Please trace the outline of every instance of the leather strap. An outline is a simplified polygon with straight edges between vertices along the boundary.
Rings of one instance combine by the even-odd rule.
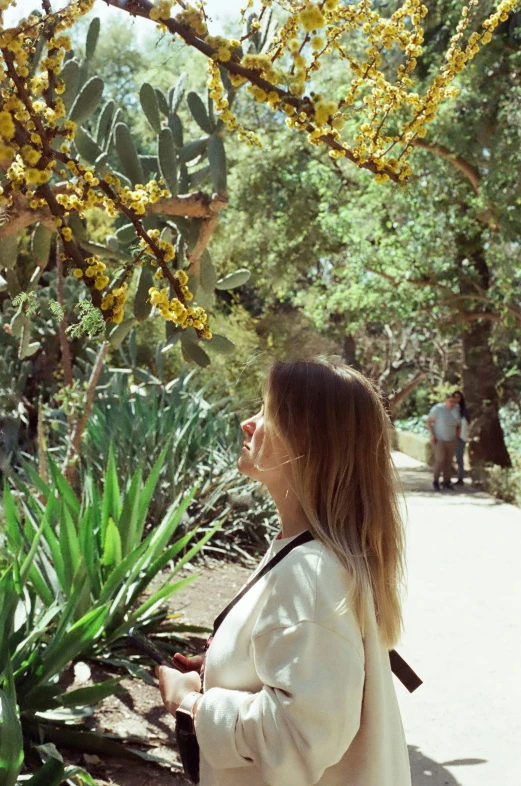
[[[258,581],[265,575],[289,553],[295,548],[314,539],[314,536],[309,531],[305,531],[280,550],[243,588],[218,616],[214,622],[212,635],[208,641],[207,646],[228,614],[232,609],[257,581]],[[413,692],[422,684],[422,680],[418,676],[402,657],[394,649],[389,652],[391,669],[395,676],[399,679],[409,692]]]

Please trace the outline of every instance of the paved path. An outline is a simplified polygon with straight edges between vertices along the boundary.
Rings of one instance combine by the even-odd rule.
[[[521,786],[521,772],[521,510],[469,488],[439,494],[431,491],[431,477],[425,466],[401,453],[394,455],[407,493],[408,521],[408,597],[404,606],[406,631],[398,650],[423,678],[424,683],[412,696],[398,683],[397,687],[411,758],[414,786]]]

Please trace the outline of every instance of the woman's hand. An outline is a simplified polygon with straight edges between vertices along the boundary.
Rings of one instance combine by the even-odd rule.
[[[187,657],[179,653],[176,653],[173,658],[174,661],[181,665],[184,672],[194,671],[200,674],[205,659],[205,655],[199,655],[192,657]]]
[[[191,671],[183,674],[175,669],[164,666],[157,666],[155,670],[157,676],[159,680],[159,685],[163,702],[167,710],[173,715],[187,694],[193,691],[200,692],[201,688],[201,680],[199,674],[195,671]]]

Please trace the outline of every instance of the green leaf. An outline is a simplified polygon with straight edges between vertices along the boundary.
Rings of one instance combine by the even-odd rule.
[[[209,253],[206,248],[201,258],[200,271],[200,282],[202,289],[209,293],[213,293],[217,282],[217,274]]]
[[[36,226],[31,239],[31,251],[35,262],[39,265],[46,266],[49,260],[52,236],[52,232],[41,224],[39,222]]]
[[[183,146],[183,128],[181,120],[177,114],[170,114],[167,121],[168,125],[172,132],[176,148],[181,149]]]
[[[94,56],[94,55],[98,40],[100,31],[100,17],[95,17],[90,24],[87,34],[86,40],[85,51],[85,55],[87,60],[91,60]]]
[[[3,268],[11,269],[15,267],[18,255],[18,246],[21,235],[21,233],[13,233],[0,241],[0,257]]]
[[[201,156],[206,152],[209,142],[208,138],[202,138],[193,141],[182,147],[179,153],[179,159],[180,163],[187,163]]]
[[[166,117],[168,117],[170,111],[168,101],[164,93],[159,88],[155,88],[156,95],[160,112]]]
[[[187,73],[183,72],[180,76],[178,81],[175,86],[176,87],[170,89],[168,96],[170,106],[170,110],[172,114],[176,114],[183,97],[187,81]]]
[[[14,500],[7,478],[4,475],[3,500],[3,511],[5,522],[5,529],[8,539],[8,543],[10,548],[13,553],[17,553],[22,545],[22,539],[20,518]]]
[[[124,225],[117,229],[115,233],[117,238],[119,242],[125,244],[133,242],[136,238],[136,232],[135,228],[133,224],[129,223]]]
[[[30,780],[25,782],[23,786],[58,786],[63,782],[64,774],[64,764],[55,758],[50,758],[45,764]]]
[[[121,563],[122,555],[122,544],[120,532],[112,517],[110,517],[107,526],[105,535],[104,548],[101,563],[105,566],[110,568],[118,565]]]
[[[99,77],[95,76],[88,80],[76,98],[71,108],[69,115],[69,119],[80,125],[87,120],[97,107],[102,97],[104,86],[103,80]]]
[[[199,344],[187,338],[183,335],[181,339],[183,357],[188,361],[192,361],[202,368],[206,367],[211,364],[211,359]]]
[[[118,324],[110,333],[109,338],[109,342],[112,348],[117,349],[127,337],[133,327],[136,323],[135,317],[131,317]]]
[[[141,467],[138,467],[131,480],[130,486],[125,496],[122,510],[118,525],[119,532],[121,536],[121,543],[122,555],[125,556],[139,546],[141,539],[142,529],[139,525],[138,519],[139,515],[139,499],[142,483],[142,472]]]
[[[226,157],[224,143],[221,137],[214,134],[209,137],[208,148],[208,158],[214,190],[218,193],[222,193],[226,192],[226,180],[227,170]]]
[[[145,615],[148,612],[172,595],[188,586],[198,577],[196,573],[172,584],[166,584],[149,598],[132,614],[128,618],[114,633],[114,637],[118,637],[124,635],[132,626],[140,621]]]
[[[240,269],[230,274],[217,281],[215,288],[221,290],[230,290],[241,286],[248,281],[251,275],[250,271],[246,269]]]
[[[197,123],[204,132],[211,135],[215,129],[208,116],[206,108],[203,101],[197,93],[190,91],[187,96],[187,102],[192,115]]]
[[[54,638],[42,656],[42,671],[38,675],[40,683],[44,683],[52,676],[61,672],[62,668],[69,662],[85,652],[93,645],[103,627],[108,611],[108,605],[94,608],[77,621],[62,637]]]
[[[158,156],[160,172],[166,184],[172,195],[177,195],[177,166],[176,153],[173,134],[170,128],[163,128],[160,133],[158,139]]]
[[[114,134],[116,150],[122,165],[124,174],[128,176],[134,186],[138,183],[144,184],[145,178],[141,162],[139,159],[132,136],[128,127],[125,123],[117,123]]]
[[[102,503],[101,524],[101,544],[104,548],[106,529],[108,525],[109,518],[111,517],[118,523],[121,513],[121,499],[114,453],[114,446],[111,440],[109,447],[109,456],[104,478],[104,486]]]
[[[153,131],[157,134],[159,134],[161,130],[161,122],[157,96],[155,90],[151,84],[146,82],[142,84],[140,91],[140,100],[143,111]]]
[[[107,140],[113,119],[116,103],[112,100],[108,100],[105,104],[99,115],[96,131],[96,140],[98,145],[103,147]]]
[[[20,769],[24,758],[22,732],[20,722],[13,703],[1,689],[0,691],[0,783],[4,786],[15,786]]]
[[[32,539],[31,545],[28,553],[20,569],[20,582],[23,587],[25,583],[28,575],[31,569],[32,564],[37,552],[41,538],[44,532],[48,527],[54,515],[57,504],[56,498],[51,496],[48,501],[40,524]]]
[[[154,270],[150,264],[144,264],[139,270],[137,287],[134,302],[134,315],[138,322],[143,322],[147,320],[152,310],[152,304],[150,300],[149,289],[154,285]]]
[[[236,345],[226,337],[222,335],[218,334],[212,334],[212,339],[208,343],[208,348],[214,350],[223,354],[229,354],[233,352],[236,347]]]
[[[60,76],[65,84],[65,90],[61,97],[63,101],[66,112],[70,110],[77,93],[79,85],[80,70],[80,66],[78,61],[74,59],[69,59],[64,65],[61,71]]]
[[[49,455],[49,464],[53,480],[60,494],[62,499],[67,505],[71,513],[75,518],[79,518],[81,505],[75,493],[63,474]]]
[[[195,170],[190,173],[189,178],[189,184],[191,189],[197,188],[200,184],[206,180],[210,173],[210,166],[206,165]]]
[[[96,142],[89,133],[80,127],[77,127],[74,141],[78,152],[82,158],[83,158],[90,164],[94,164],[103,152]]]
[[[60,702],[66,707],[74,707],[97,704],[105,698],[111,695],[125,692],[125,689],[120,685],[121,677],[118,677],[95,684],[91,686],[60,694]]]

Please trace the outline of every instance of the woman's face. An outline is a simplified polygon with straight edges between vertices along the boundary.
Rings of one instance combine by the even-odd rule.
[[[462,398],[461,394],[459,393],[454,393],[452,397],[456,403],[460,403]]]
[[[244,443],[238,458],[237,467],[241,473],[253,479],[258,480],[269,487],[281,481],[290,465],[282,463],[288,459],[288,455],[281,441],[269,434],[265,428],[264,417],[264,403],[260,410],[254,415],[241,423],[241,428],[245,436]],[[260,451],[265,441],[262,457]]]

